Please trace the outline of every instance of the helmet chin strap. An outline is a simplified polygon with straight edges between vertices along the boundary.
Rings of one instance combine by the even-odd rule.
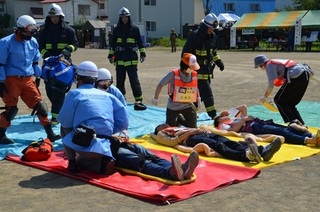
[[[33,35],[24,35],[21,30],[17,29],[15,32],[17,39],[17,40],[22,41],[26,41],[31,40],[32,36]]]

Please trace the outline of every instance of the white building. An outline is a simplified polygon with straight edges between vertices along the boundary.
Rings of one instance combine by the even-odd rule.
[[[108,0],[108,13],[110,24],[113,25],[117,24],[119,17],[119,12],[120,8],[124,7],[128,8],[131,14],[131,21],[136,22],[145,23],[148,35],[148,37],[156,37],[169,36],[171,28],[174,28],[178,34],[182,34],[182,26],[186,24],[190,24],[191,25],[199,23],[203,19],[204,15],[203,3],[202,0],[129,0]]]

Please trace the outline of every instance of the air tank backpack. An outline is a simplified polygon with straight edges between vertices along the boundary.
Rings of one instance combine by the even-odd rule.
[[[22,151],[23,155],[21,158],[21,160],[26,161],[44,161],[49,159],[51,155],[51,153],[53,149],[51,141],[47,138],[46,139],[42,139],[38,141],[33,142],[27,147]]]
[[[65,59],[63,55],[58,55],[60,56],[52,56],[47,58],[43,61],[41,77],[45,80],[51,81],[54,84],[59,84],[69,88],[71,87],[75,77],[75,74],[76,66],[72,64],[69,60]]]

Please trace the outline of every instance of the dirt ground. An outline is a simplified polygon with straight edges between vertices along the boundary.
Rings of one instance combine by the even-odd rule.
[[[180,202],[164,206],[159,206],[75,180],[69,178],[20,165],[4,160],[0,162],[0,211],[120,211],[213,211],[318,211],[320,182],[319,178],[320,168],[320,155],[307,158],[264,169],[257,178],[221,189]],[[215,78],[212,82],[212,86],[215,96],[216,108],[220,110],[242,104],[251,105],[256,104],[256,99],[263,95],[266,85],[266,76],[264,72],[253,69],[253,58],[260,53],[264,53],[270,58],[288,58],[309,64],[314,71],[319,75],[319,53],[308,53],[302,52],[288,53],[282,52],[220,51],[219,53],[225,64],[225,69],[222,73],[219,69],[215,69]],[[175,53],[171,53],[169,48],[147,48],[147,57],[145,62],[139,65],[139,74],[145,103],[150,105],[157,83],[171,69],[179,66],[181,48]],[[78,64],[86,59],[94,62],[100,67],[106,67],[114,74],[114,67],[108,63],[106,50],[88,49],[80,49],[72,55],[74,63]],[[303,100],[314,101],[319,101],[319,84],[312,80]],[[161,97],[159,98],[160,106],[166,106],[166,89],[163,89]],[[31,110],[26,109],[25,105],[19,104],[19,114],[29,114]],[[133,101],[131,90],[127,82],[127,99],[129,103]],[[49,102],[45,95],[42,82],[41,88],[44,99],[49,107]]]

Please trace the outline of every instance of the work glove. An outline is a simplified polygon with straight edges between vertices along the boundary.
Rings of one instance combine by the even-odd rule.
[[[114,62],[114,58],[112,57],[107,59],[109,60],[109,61],[112,65]]]
[[[158,99],[152,98],[151,103],[156,106],[157,106],[158,102]]]
[[[215,61],[215,64],[219,67],[220,71],[223,71],[224,69],[224,65],[221,59],[219,59]]]
[[[0,82],[0,97],[3,98],[4,94],[4,92],[8,93],[7,89],[4,83],[5,82]]]
[[[41,78],[40,80],[40,78],[36,78],[35,81],[36,86],[39,87],[40,85]]]
[[[140,62],[143,63],[145,59],[145,56],[140,56]]]
[[[70,59],[72,50],[72,48],[68,46],[64,47],[64,48],[61,53],[64,55],[65,59]]]
[[[266,97],[264,96],[258,100],[260,103],[264,103],[266,101]]]
[[[198,105],[197,109],[200,110],[202,108],[202,104],[201,97],[198,97],[197,100],[197,107]]]

